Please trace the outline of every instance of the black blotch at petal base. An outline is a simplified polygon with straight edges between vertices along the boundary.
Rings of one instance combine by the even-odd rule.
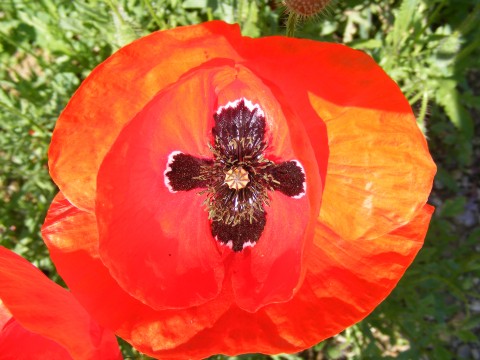
[[[268,171],[276,182],[272,182],[271,185],[274,189],[279,191],[290,197],[297,196],[305,192],[305,175],[302,168],[298,165],[296,161],[290,161],[286,162],[283,162],[272,167]]]
[[[173,156],[173,161],[169,164],[170,170],[165,174],[168,178],[172,190],[177,191],[188,191],[197,188],[204,188],[206,185],[206,181],[199,179],[201,172],[201,166],[214,164],[212,160],[198,158],[190,155],[179,153]]]
[[[217,238],[217,240],[227,245],[231,240],[232,244],[232,250],[237,252],[244,249],[244,244],[250,243],[252,247],[259,239],[262,233],[266,223],[266,216],[265,212],[256,212],[251,222],[248,220],[244,220],[237,224],[236,225],[226,224],[220,221],[212,221],[211,226],[213,236]]]

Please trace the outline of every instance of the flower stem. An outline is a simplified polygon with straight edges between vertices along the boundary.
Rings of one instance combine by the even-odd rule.
[[[153,8],[150,0],[144,0],[144,3],[147,8],[148,11],[154,21],[158,27],[159,29],[163,30],[165,27],[161,20],[159,18],[156,14],[154,9]]]

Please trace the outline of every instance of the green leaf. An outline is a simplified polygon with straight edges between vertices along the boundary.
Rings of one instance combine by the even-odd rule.
[[[444,347],[442,346],[438,346],[438,345],[434,347],[433,351],[434,355],[433,358],[437,360],[451,360],[454,356],[454,354],[452,353]]]
[[[460,330],[458,333],[458,338],[464,342],[474,342],[478,340],[478,337],[472,332],[468,330]]]
[[[474,130],[474,123],[470,114],[463,105],[460,100],[461,97],[456,88],[456,82],[452,80],[444,80],[439,82],[439,88],[436,94],[436,100],[444,109],[451,122],[469,139],[473,138]]]
[[[383,44],[381,40],[379,39],[368,39],[366,40],[353,41],[348,45],[356,49],[376,49],[381,48]]]
[[[239,15],[241,22],[242,33],[244,36],[257,37],[261,36],[260,30],[257,24],[258,22],[258,9],[254,1],[249,4],[246,0],[240,0],[239,3],[244,5],[241,8],[239,5]],[[243,9],[245,11],[240,11]]]
[[[403,0],[397,13],[393,29],[393,45],[395,49],[398,49],[403,41],[408,35],[408,30],[410,27],[415,14],[418,9],[419,5],[419,0]]]
[[[135,40],[140,36],[140,32],[138,25],[134,24],[133,20],[131,20],[126,12],[123,7],[114,0],[110,0],[108,3],[111,9],[111,14],[115,30],[115,39],[118,46],[119,47],[123,46]]]
[[[464,330],[465,329],[472,330],[477,328],[480,327],[480,316],[477,315],[468,319],[463,325]]]
[[[442,216],[447,217],[453,217],[459,215],[464,211],[466,203],[466,199],[463,197],[457,197],[455,198],[446,200],[444,204],[443,205],[441,212]]]
[[[206,8],[208,3],[208,1],[206,0],[186,0],[182,3],[182,7],[186,9],[191,9]]]
[[[437,172],[436,179],[440,181],[440,183],[446,187],[450,190],[455,192],[459,191],[459,187],[456,180],[452,175],[452,174],[445,170],[444,168],[440,167]]]

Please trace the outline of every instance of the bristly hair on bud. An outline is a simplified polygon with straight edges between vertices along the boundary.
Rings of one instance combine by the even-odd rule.
[[[314,16],[321,13],[326,7],[331,0],[284,0],[283,2],[287,9],[290,14],[294,13],[300,18],[306,18]]]
[[[288,17],[286,25],[287,28],[286,33],[287,36],[293,37],[294,35],[297,23],[299,21],[317,16],[321,14],[326,8],[331,1],[332,0],[283,0],[283,4],[288,14]]]

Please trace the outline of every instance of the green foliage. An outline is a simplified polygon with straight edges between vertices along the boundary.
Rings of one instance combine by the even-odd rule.
[[[479,131],[480,103],[480,2],[476,0],[348,0],[333,2],[326,11],[315,19],[297,24],[297,36],[327,41],[337,41],[367,52],[396,80],[417,113],[419,125],[427,134],[431,150],[439,168],[431,201],[437,208],[425,246],[390,297],[365,320],[340,334],[298,355],[246,355],[235,357],[215,356],[210,359],[359,359],[458,359],[458,344],[468,344],[479,349],[480,310],[473,304],[480,304],[480,275],[478,191],[479,169],[472,164],[480,155]],[[77,87],[93,68],[118,48],[135,39],[152,31],[217,19],[240,23],[243,34],[251,37],[284,34],[286,17],[282,8],[276,1],[258,0],[104,0],[78,1],[56,0],[23,1],[11,0],[0,2],[0,149],[0,242],[33,262],[54,279],[58,279],[39,234],[39,229],[56,188],[49,178],[47,167],[47,146],[57,117]],[[122,341],[126,358],[147,359]]]

